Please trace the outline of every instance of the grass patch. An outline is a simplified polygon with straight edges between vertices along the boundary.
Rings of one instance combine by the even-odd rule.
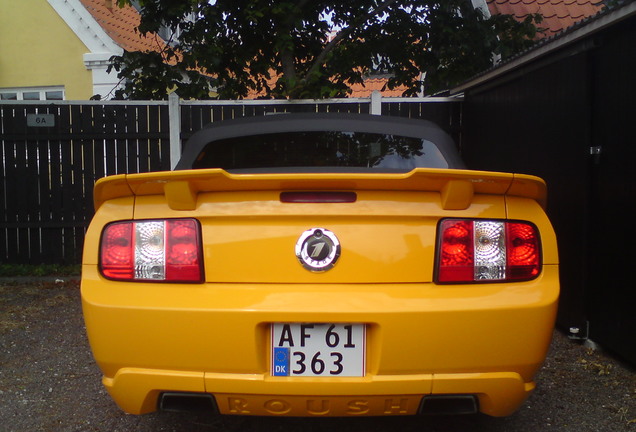
[[[37,265],[19,264],[0,264],[0,277],[8,277],[31,276],[35,277],[48,276],[79,276],[81,272],[81,265],[68,265],[46,264]]]

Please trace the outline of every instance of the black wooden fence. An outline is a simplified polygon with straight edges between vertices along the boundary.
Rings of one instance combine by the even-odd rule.
[[[93,186],[96,180],[107,175],[167,170],[175,164],[174,155],[171,162],[170,125],[177,125],[177,147],[192,134],[210,122],[277,112],[352,112],[367,113],[372,110],[372,100],[347,99],[327,101],[256,101],[203,103],[199,102],[177,102],[177,110],[168,102],[140,103],[104,102],[61,102],[53,104],[19,103],[0,103],[0,262],[22,264],[74,264],[80,262],[85,231],[93,214]],[[450,101],[431,99],[386,99],[379,104],[382,114],[431,119],[459,139],[460,100]],[[178,121],[170,123],[171,117],[178,116]]]
[[[1,105],[0,179],[0,260],[13,263],[76,263],[80,261],[84,233],[92,215],[92,190],[96,180],[107,175],[165,169],[169,169],[167,132],[168,106],[152,105],[91,105],[57,104],[53,105]]]

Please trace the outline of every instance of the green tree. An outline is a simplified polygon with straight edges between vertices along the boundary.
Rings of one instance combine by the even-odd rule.
[[[428,94],[447,88],[491,66],[493,54],[505,58],[532,44],[540,17],[531,15],[521,24],[505,14],[487,19],[466,0],[349,0],[342,2],[316,0],[140,0],[141,22],[138,29],[141,34],[166,29],[173,34],[162,52],[127,52],[115,58],[113,66],[126,81],[117,98],[148,99],[166,99],[167,89],[175,90],[183,98],[207,99],[212,86],[222,99],[244,98],[253,90],[269,98],[317,98],[345,96],[353,83],[361,83],[371,71],[389,73],[388,87],[406,86],[406,96],[421,92],[422,83]],[[129,4],[131,0],[119,0],[120,5]]]

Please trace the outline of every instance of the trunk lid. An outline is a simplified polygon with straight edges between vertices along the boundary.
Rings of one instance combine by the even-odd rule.
[[[424,283],[433,280],[437,222],[445,217],[506,218],[505,195],[527,197],[544,204],[545,186],[542,180],[531,176],[457,170],[418,169],[404,174],[311,174],[230,174],[222,170],[212,169],[116,176],[98,181],[95,192],[96,207],[108,200],[128,196],[135,196],[134,219],[194,217],[201,222],[206,280],[211,283],[278,283],[299,284],[330,283]],[[328,271],[313,271],[296,256],[305,232],[316,229],[332,235],[340,245],[340,254]],[[316,192],[334,191],[348,193],[356,198],[351,202],[292,202],[281,199],[281,193],[306,191],[309,201],[315,200]],[[304,251],[311,256],[315,248]]]

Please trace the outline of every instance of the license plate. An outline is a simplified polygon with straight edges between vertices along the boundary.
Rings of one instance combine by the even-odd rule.
[[[365,375],[365,344],[366,340],[365,325],[359,324],[288,323],[273,323],[271,327],[272,342],[271,357],[271,375],[276,376],[350,377],[360,377]]]

